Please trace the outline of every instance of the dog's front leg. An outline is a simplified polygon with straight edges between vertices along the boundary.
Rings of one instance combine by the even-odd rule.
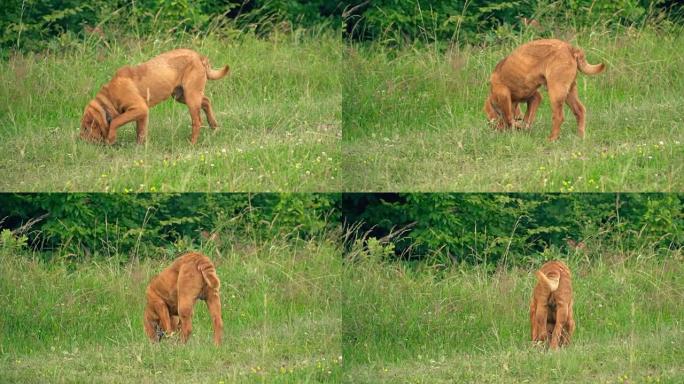
[[[171,319],[169,313],[168,307],[163,301],[159,301],[154,303],[154,310],[159,318],[159,322],[162,328],[166,335],[170,335],[173,331],[171,323]]]
[[[527,109],[523,120],[525,124],[526,128],[529,128],[533,122],[535,118],[537,110],[541,102],[542,98],[541,94],[537,90],[527,101]]]
[[[533,341],[541,341],[543,342],[547,340],[546,323],[547,323],[548,309],[544,304],[539,304],[536,309],[534,321],[534,326],[536,337]]]
[[[116,139],[116,130],[121,126],[129,122],[133,121],[137,121],[141,119],[147,119],[148,112],[148,108],[143,104],[142,106],[136,106],[127,110],[122,114],[113,119],[110,125],[107,137],[107,144],[113,144]]]

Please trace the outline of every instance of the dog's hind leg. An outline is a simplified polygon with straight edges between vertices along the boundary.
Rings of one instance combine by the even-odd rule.
[[[585,108],[579,99],[577,89],[576,82],[573,82],[569,92],[567,96],[566,102],[571,109],[576,118],[577,122],[578,136],[584,139],[585,133]]]
[[[194,98],[190,99],[186,98],[186,103],[188,107],[191,117],[192,123],[192,132],[190,138],[190,143],[195,144],[199,136],[201,124],[200,113],[201,103],[201,99]]]
[[[550,136],[548,138],[549,141],[554,141],[559,138],[561,125],[564,119],[563,114],[563,105],[568,92],[562,90],[558,90],[554,89],[553,92],[551,87],[549,87],[549,94],[551,103],[552,115],[552,128]]]
[[[223,331],[223,324],[221,314],[221,308],[220,297],[218,292],[211,292],[206,299],[206,303],[211,317],[213,322],[214,336],[214,341],[217,346],[221,344],[221,342]]]
[[[556,314],[556,320],[552,335],[551,334],[550,348],[554,350],[558,348],[561,343],[561,339],[562,333],[564,329],[567,325],[568,317],[568,310],[566,305],[559,305]]]
[[[552,121],[552,130],[548,141],[553,141],[557,139],[560,133],[560,128],[564,119],[563,112],[563,106],[575,80],[577,71],[576,66],[561,66],[554,68],[552,72],[546,74],[547,86],[553,116]]]
[[[209,124],[212,129],[218,128],[218,124],[213,113],[210,101],[206,96],[202,97],[201,107],[205,114],[207,118]],[[174,89],[172,96],[178,103],[186,104],[183,88],[179,86]]]
[[[535,312],[534,325],[536,332],[536,339],[533,341],[541,341],[543,342],[547,340],[547,335],[546,328],[548,313],[548,307],[543,304],[538,304]]]
[[[575,323],[573,314],[572,303],[569,305],[568,312],[568,320],[567,320],[565,332],[563,333],[564,337],[564,341],[563,339],[561,344],[566,345],[570,344],[571,339],[575,329]]]
[[[192,329],[192,320],[195,302],[202,289],[203,283],[203,279],[201,273],[196,268],[195,263],[185,263],[179,269],[177,285],[178,309],[178,314],[180,318],[181,340],[184,344],[189,339]]]
[[[146,114],[143,117],[137,120],[136,125],[137,143],[142,145],[145,141],[147,134],[147,128],[149,116],[150,115]]]
[[[537,329],[535,325],[536,313],[536,302],[533,298],[530,305],[530,317],[531,335],[531,339],[533,342],[537,340]]]
[[[213,129],[217,128],[217,123],[214,117],[209,101],[206,97],[202,96],[201,107],[204,111],[207,117],[208,121],[210,125]],[[178,102],[183,104],[188,105],[186,101],[185,94],[182,87],[179,86],[174,89],[172,96]],[[193,123],[193,136],[195,136],[195,123],[194,116],[191,110],[191,116]],[[196,131],[199,132],[199,127]],[[193,140],[191,136],[191,141]]]
[[[207,79],[206,74],[203,70],[190,72],[187,77],[183,80],[182,89],[184,102],[188,107],[192,122],[192,131],[190,139],[191,143],[195,144],[199,136],[201,123],[200,112],[203,100],[204,89]]]
[[[218,128],[218,124],[215,118],[212,108],[210,100],[205,96],[203,96],[201,106],[203,111],[204,111],[210,126],[214,130]]]

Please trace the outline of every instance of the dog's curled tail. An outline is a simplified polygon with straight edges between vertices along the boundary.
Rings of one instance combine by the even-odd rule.
[[[576,59],[579,70],[584,73],[588,75],[592,75],[601,73],[605,69],[605,65],[603,63],[595,65],[589,64],[586,60],[585,55],[583,50],[575,47],[573,47],[573,55]]]
[[[208,260],[199,260],[197,263],[197,268],[201,273],[205,281],[210,288],[216,291],[218,291],[220,287],[220,281],[217,276],[215,266]]]
[[[558,289],[559,282],[560,280],[560,275],[555,274],[552,276],[548,276],[539,270],[536,274],[538,281],[547,286],[552,293]]]
[[[216,70],[211,68],[208,58],[202,56],[202,63],[205,67],[206,73],[207,78],[211,80],[217,80],[222,78],[227,75],[230,71],[228,64],[221,69]]]

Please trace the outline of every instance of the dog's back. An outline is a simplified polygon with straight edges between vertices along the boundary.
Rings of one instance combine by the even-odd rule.
[[[601,73],[605,68],[605,64],[598,64],[594,65],[590,64],[586,61],[584,51],[564,41],[555,39],[542,39],[532,41],[522,45],[516,49],[496,66],[495,72],[503,71],[508,76],[523,76],[529,79],[530,78],[539,76],[544,77],[550,66],[554,66],[560,63],[573,63],[582,72],[589,75]]]
[[[194,264],[197,270],[201,273],[204,280],[208,287],[214,290],[218,291],[220,287],[220,281],[217,276],[215,267],[211,260],[206,256],[197,252],[189,252],[177,258],[169,268],[176,271],[176,275],[181,267],[186,264]]]

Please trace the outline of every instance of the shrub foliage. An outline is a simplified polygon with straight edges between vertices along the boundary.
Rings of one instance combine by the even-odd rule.
[[[0,195],[0,229],[11,230],[15,239],[21,239],[36,250],[77,259],[104,256],[128,257],[136,255],[175,253],[206,242],[212,233],[218,233],[225,242],[239,239],[284,236],[308,239],[330,230],[339,222],[339,195],[331,194],[91,194],[71,193],[67,194],[30,194]]]
[[[343,202],[344,220],[349,230],[355,232],[351,238],[358,242],[360,238],[377,249],[377,239],[381,239],[394,250],[394,256],[409,259],[432,259],[439,263],[481,263],[518,262],[538,258],[538,254],[552,249],[581,253],[591,257],[604,250],[637,252],[645,247],[652,249],[680,249],[684,243],[684,195],[676,194],[427,194],[345,194]]]
[[[670,19],[680,21],[684,7],[679,2],[671,0],[624,0],[606,1],[584,0],[526,0],[504,1],[472,0],[352,0],[337,2],[322,0],[136,0],[96,0],[85,2],[75,0],[49,1],[27,0],[5,0],[0,18],[0,47],[27,50],[38,50],[52,47],[56,40],[96,33],[100,35],[109,34],[111,30],[140,37],[162,33],[179,33],[204,34],[227,27],[268,34],[275,30],[288,31],[320,25],[344,26],[349,38],[360,40],[400,41],[405,40],[455,40],[459,42],[480,43],[523,24],[523,18],[536,20],[544,26],[562,25],[566,28],[624,25],[640,25],[652,20]]]

